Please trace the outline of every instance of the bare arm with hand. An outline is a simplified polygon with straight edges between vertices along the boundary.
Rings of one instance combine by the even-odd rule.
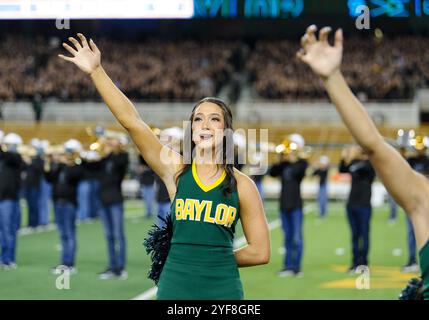
[[[146,161],[152,168],[165,182],[171,196],[175,192],[174,176],[180,169],[183,163],[182,158],[179,154],[170,149],[165,150],[159,140],[149,127],[141,118],[132,102],[121,92],[109,77],[101,65],[101,53],[92,39],[88,42],[84,35],[78,34],[80,41],[72,37],[68,38],[72,45],[65,43],[62,45],[73,57],[69,57],[62,55],[58,56],[64,60],[71,62],[84,72],[89,75],[95,86],[112,113],[118,121],[128,132]],[[170,161],[162,161],[161,154],[164,154]]]
[[[305,34],[301,39],[301,50],[297,53],[297,57],[311,68],[315,74],[319,75],[329,96],[336,107],[343,121],[357,142],[367,154],[378,175],[389,192],[404,209],[412,220],[416,236],[417,244],[420,249],[427,241],[429,237],[429,182],[421,175],[415,172],[395,149],[388,144],[380,134],[361,103],[355,96],[347,84],[340,70],[343,52],[343,34],[341,28],[335,32],[335,41],[333,46],[329,45],[328,38],[331,28],[327,27],[321,29],[317,38],[317,27],[313,25],[307,29]]]
[[[238,266],[241,267],[246,267],[258,265],[267,264],[269,261],[271,253],[269,230],[261,198],[254,182],[248,177],[243,174],[238,172],[236,174],[238,190],[240,202],[240,217],[247,245],[234,251],[235,258]]]

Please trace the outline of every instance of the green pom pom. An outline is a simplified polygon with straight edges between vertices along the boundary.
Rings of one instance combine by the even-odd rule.
[[[406,288],[402,290],[401,294],[399,296],[399,300],[423,300],[422,289],[423,291],[423,283],[422,279],[414,278],[412,278],[409,282]]]

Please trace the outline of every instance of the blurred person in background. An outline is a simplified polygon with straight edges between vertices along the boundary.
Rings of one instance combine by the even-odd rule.
[[[149,167],[143,157],[139,154],[139,176],[140,180],[141,196],[146,207],[145,213],[145,217],[149,219],[152,218],[154,212],[155,198],[155,174],[153,170]]]
[[[314,176],[319,176],[319,187],[317,199],[319,207],[319,214],[322,219],[326,217],[328,201],[328,186],[329,164],[330,162],[328,157],[326,155],[322,155],[319,160],[312,174]]]
[[[100,218],[101,218],[108,251],[108,267],[98,275],[100,280],[112,279],[114,278],[124,280],[129,276],[125,270],[126,264],[126,240],[124,228],[124,202],[121,186],[126,174],[129,162],[129,154],[123,149],[128,142],[125,137],[105,137],[104,156],[101,160],[99,174],[99,194],[101,202]]]
[[[273,177],[279,177],[281,181],[280,206],[280,213],[284,237],[284,247],[286,251],[284,261],[283,268],[277,275],[282,277],[291,275],[298,276],[302,276],[301,266],[303,253],[303,204],[301,192],[301,184],[308,166],[308,161],[300,157],[300,153],[305,145],[304,138],[298,134],[291,134],[280,146],[282,150],[278,150],[280,158],[280,162],[274,164],[271,168],[269,173]]]
[[[37,228],[40,224],[40,205],[39,205],[41,194],[41,180],[43,175],[44,167],[44,163],[41,152],[40,153],[41,144],[40,140],[35,138],[30,141],[31,148],[34,148],[34,154],[28,154],[22,157],[25,163],[25,166],[23,184],[24,193],[28,208],[28,228]]]
[[[40,179],[40,186],[39,209],[39,223],[43,228],[49,224],[50,208],[50,201],[52,197],[52,186],[46,179],[45,175],[43,173]],[[42,157],[44,162],[47,161],[46,151],[50,143],[46,140],[42,140],[39,147],[36,151]]]
[[[255,183],[260,195],[263,203],[265,199],[265,195],[263,185],[263,179],[266,173],[266,171],[262,171],[259,169],[263,166],[261,164],[264,159],[264,157],[258,146],[256,151],[252,154],[252,158],[250,164],[249,162],[249,167],[257,171],[257,174],[252,175],[251,177],[252,179]]]
[[[99,198],[99,188],[98,184],[97,175],[99,174],[100,166],[99,167],[100,155],[95,151],[82,151],[82,166],[84,170],[84,175],[78,186],[78,216],[80,221],[87,221],[95,218],[98,216],[99,206],[100,201]]]
[[[14,133],[9,133],[3,139],[0,150],[0,218],[1,264],[2,269],[8,270],[17,268],[16,260],[17,232],[20,227],[21,213],[19,201],[19,197],[21,186],[21,173],[24,168],[24,163],[21,156],[18,152],[18,148],[23,144],[22,137]]]
[[[348,272],[354,272],[359,265],[368,266],[368,257],[370,245],[370,225],[372,209],[371,202],[372,188],[372,184],[375,178],[375,173],[367,156],[360,147],[355,145],[347,147],[343,150],[339,170],[340,173],[349,173],[351,176],[351,187],[346,206],[347,216],[351,231],[352,239],[352,263]]]
[[[429,145],[429,139],[420,134],[416,136],[410,137],[412,143],[411,145],[414,151],[414,154],[406,158],[407,162],[408,162],[412,169],[421,174],[427,178],[429,177],[429,158],[426,153]],[[402,272],[417,272],[419,269],[417,262],[417,253],[415,235],[413,225],[411,220],[409,216],[407,216],[407,234],[408,256],[408,260],[406,264],[402,267]]]
[[[71,273],[77,273],[76,266],[75,268],[77,247],[76,232],[77,206],[77,187],[84,174],[83,168],[80,164],[79,154],[81,150],[81,143],[73,138],[64,143],[64,152],[56,154],[45,162],[44,167],[45,176],[48,182],[52,184],[53,191],[52,194],[54,206],[55,219],[61,242],[61,252],[60,264],[51,269],[54,274],[58,274],[67,269]]]

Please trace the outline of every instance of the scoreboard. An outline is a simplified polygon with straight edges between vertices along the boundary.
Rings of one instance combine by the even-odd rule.
[[[322,0],[318,1],[312,0],[194,0],[194,18],[261,18],[284,19],[296,19],[307,16],[328,15],[346,16],[353,18],[359,15],[361,11],[357,10],[361,5],[365,5],[370,9],[370,13],[373,18],[381,17],[396,18],[429,18],[429,0]]]
[[[0,19],[101,19],[185,19],[192,18],[194,14],[194,4],[193,0],[0,0]]]

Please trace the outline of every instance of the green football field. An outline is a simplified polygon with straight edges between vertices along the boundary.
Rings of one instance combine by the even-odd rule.
[[[272,255],[269,265],[240,269],[246,299],[396,299],[401,289],[414,274],[404,274],[399,269],[407,260],[405,215],[399,210],[397,222],[392,225],[387,223],[388,211],[387,206],[374,209],[371,230],[370,271],[365,283],[369,285],[369,289],[357,289],[356,284],[359,274],[347,274],[346,270],[350,262],[350,234],[344,211],[344,204],[339,202],[330,202],[328,218],[322,220],[317,217],[317,209],[314,203],[308,202],[305,207],[304,248],[303,268],[304,276],[300,278],[289,277],[279,278],[275,273],[281,268],[283,255],[282,248],[283,236],[278,219],[277,201],[268,201],[266,205],[267,218],[271,227]],[[104,270],[107,264],[107,252],[100,221],[78,225],[77,274],[71,276],[68,289],[56,289],[57,276],[50,273],[50,268],[58,264],[60,252],[58,235],[55,229],[48,231],[38,232],[19,236],[17,256],[18,270],[0,270],[0,299],[132,299],[151,289],[154,285],[146,276],[150,263],[149,258],[145,253],[142,242],[152,221],[143,218],[143,207],[141,201],[126,201],[127,270],[129,274],[128,280],[97,280],[97,273]],[[237,230],[237,239],[242,236],[240,225]],[[149,293],[146,297],[154,299]]]

